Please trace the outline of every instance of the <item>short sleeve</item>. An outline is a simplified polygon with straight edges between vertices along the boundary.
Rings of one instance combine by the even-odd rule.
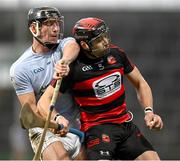
[[[72,37],[68,37],[66,39],[65,37],[62,41],[61,46],[62,50],[69,42],[74,41],[76,40]]]
[[[122,52],[123,59],[124,69],[124,73],[127,74],[131,72],[134,68],[135,66],[128,57],[125,52]]]
[[[65,38],[61,40],[60,41],[60,42],[57,48],[56,49],[56,50],[53,55],[53,58],[55,63],[60,59],[61,59],[64,48],[69,42],[74,41],[76,40],[72,37],[68,37],[66,38]]]
[[[59,44],[57,50],[61,50],[62,48],[62,52],[64,48],[69,42],[74,41],[76,40],[72,37],[68,37],[63,39],[62,39]]]
[[[14,72],[11,68],[10,70],[10,79],[13,86],[15,90],[17,95],[25,94],[28,93],[33,92],[33,88],[31,82],[31,81],[27,73],[19,70],[14,70]]]

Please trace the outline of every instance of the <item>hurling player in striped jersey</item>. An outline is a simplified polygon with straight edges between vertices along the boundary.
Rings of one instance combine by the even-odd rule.
[[[132,117],[132,113],[128,111],[125,99],[125,89],[123,80],[125,76],[136,90],[138,100],[144,112],[145,125],[150,129],[159,130],[163,128],[163,123],[160,116],[154,113],[153,108],[153,99],[151,89],[136,66],[129,59],[123,49],[115,45],[110,42],[109,30],[106,24],[102,19],[89,17],[80,20],[76,23],[73,29],[73,34],[81,49],[78,58],[71,64],[68,76],[64,77],[60,89],[60,93],[63,93],[68,90],[71,90],[75,100],[80,109],[81,119],[81,130],[85,132],[85,142],[87,153],[87,159],[92,160],[161,160],[155,150],[139,129],[133,122]],[[54,74],[54,79],[51,83],[52,86],[49,86],[39,101],[39,106],[45,110],[48,108],[56,82],[60,77]],[[60,69],[57,64],[56,69],[56,73],[59,73]]]

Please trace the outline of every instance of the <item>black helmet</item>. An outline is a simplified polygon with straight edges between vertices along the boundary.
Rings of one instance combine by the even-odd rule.
[[[28,25],[29,25],[33,22],[37,21],[41,22],[46,20],[47,19],[52,18],[63,19],[63,17],[60,13],[59,10],[53,7],[40,7],[38,8],[33,8],[29,10],[28,15]]]
[[[59,21],[60,28],[59,39],[64,38],[63,37],[64,23],[64,17],[60,14],[59,10],[53,7],[41,7],[37,8],[33,8],[29,10],[28,15],[28,24],[29,28],[30,26],[33,22],[36,24],[36,29],[37,31],[35,35],[30,29],[31,32],[38,42],[39,42],[43,45],[49,48],[50,49],[52,49],[58,45],[59,41],[59,40],[55,43],[49,42],[43,42],[39,37],[39,31],[43,21],[45,21],[49,19],[55,19]]]
[[[102,34],[106,32],[108,32],[108,28],[104,21],[102,19],[89,17],[90,18],[84,18],[78,21],[73,28],[73,34],[75,38],[78,42],[83,40],[84,41],[89,42],[95,39],[101,35]]]

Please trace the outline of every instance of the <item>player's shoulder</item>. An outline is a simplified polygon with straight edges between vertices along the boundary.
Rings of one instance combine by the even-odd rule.
[[[71,40],[75,40],[75,38],[68,36],[70,37],[65,37],[62,39],[60,40],[69,40],[67,39]]]
[[[57,48],[58,49],[64,47],[62,46],[66,46],[64,45],[70,42],[75,41],[76,40],[72,37],[65,37],[67,38],[59,39],[59,44]]]
[[[111,53],[117,53],[121,55],[124,55],[125,53],[124,49],[114,44],[110,44]]]
[[[61,39],[59,44],[62,45],[68,42],[71,42],[76,40],[72,37],[67,37],[62,39]]]
[[[32,51],[31,47],[27,49],[15,62],[11,65],[10,70],[10,75],[14,75],[16,73],[21,72],[29,68],[28,62],[29,63],[30,61],[29,60],[31,59],[32,55]]]

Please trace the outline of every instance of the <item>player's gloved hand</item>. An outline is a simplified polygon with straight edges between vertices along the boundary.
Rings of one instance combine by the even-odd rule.
[[[69,63],[62,59],[60,60],[55,64],[54,71],[55,71],[53,77],[55,79],[60,79],[65,76],[67,76],[70,70],[69,65]]]
[[[56,123],[60,124],[64,127],[60,130],[54,130],[54,133],[61,136],[65,136],[68,132],[69,121],[64,117],[61,115],[60,115],[56,118],[55,122],[56,120]]]
[[[161,130],[163,127],[163,123],[161,117],[159,115],[155,114],[152,112],[147,112],[149,113],[145,113],[145,115],[144,119],[147,127],[151,130],[151,129],[156,130]]]

